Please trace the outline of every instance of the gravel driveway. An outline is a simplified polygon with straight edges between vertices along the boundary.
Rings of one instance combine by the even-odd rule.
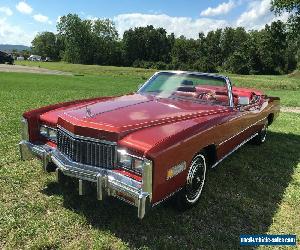
[[[0,72],[19,72],[32,73],[43,74],[62,75],[72,75],[72,73],[59,71],[57,70],[51,70],[43,68],[36,67],[32,67],[26,66],[16,65],[0,64]]]
[[[281,107],[281,111],[283,112],[287,112],[298,113],[299,115],[300,111],[300,107]]]

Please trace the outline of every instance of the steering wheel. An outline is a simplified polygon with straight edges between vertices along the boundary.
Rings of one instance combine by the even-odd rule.
[[[209,92],[204,92],[200,93],[199,98],[201,99],[213,101],[216,100],[216,93],[213,91],[207,91]]]

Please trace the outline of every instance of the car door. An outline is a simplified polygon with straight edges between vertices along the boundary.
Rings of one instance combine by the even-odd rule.
[[[241,113],[240,130],[241,137],[242,141],[246,141],[250,139],[261,129],[265,117],[263,117],[263,112],[262,112],[264,108],[266,103],[261,96],[257,96],[255,100],[250,103],[246,105],[241,105],[237,107],[236,107],[239,111]]]
[[[217,126],[216,131],[216,137],[218,138],[215,144],[216,144],[217,148],[217,158],[220,159],[231,153],[235,149],[245,140],[245,135],[243,129],[243,128],[245,121],[245,117],[247,114],[246,112],[235,109],[233,109],[225,122]]]

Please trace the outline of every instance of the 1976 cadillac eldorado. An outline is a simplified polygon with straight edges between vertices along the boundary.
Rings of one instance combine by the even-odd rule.
[[[143,218],[148,209],[175,195],[178,207],[182,209],[190,207],[198,201],[204,185],[207,170],[216,166],[225,158],[249,140],[258,145],[266,141],[267,129],[280,112],[280,98],[267,96],[258,90],[233,87],[228,77],[212,74],[193,72],[165,71],[154,74],[136,93],[117,97],[105,97],[61,103],[25,112],[22,119],[22,140],[19,144],[22,160],[30,159],[35,156],[42,160],[43,169],[48,172],[56,172],[58,181],[64,182],[67,176],[78,179],[79,195],[84,195],[86,188],[94,187],[97,191],[97,199],[102,200],[107,196],[114,196],[133,205],[138,208],[138,217]]]

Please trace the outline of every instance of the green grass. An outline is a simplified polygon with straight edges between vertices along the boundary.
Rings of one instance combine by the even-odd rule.
[[[273,96],[279,96],[281,99],[281,103],[283,106],[296,107],[300,107],[300,77],[296,74],[295,76],[287,75],[278,76],[262,75],[229,75],[232,81],[235,86],[240,86],[256,88],[263,91],[267,94]]]
[[[104,95],[115,95],[132,91],[152,73],[147,71],[135,72],[125,68],[129,72],[123,74],[123,69],[108,67],[104,74],[98,66],[90,66],[97,69],[95,73],[82,76],[61,76],[14,73],[0,73],[0,249],[23,249],[27,248],[40,249],[129,249],[178,249],[239,249],[239,234],[282,233],[297,234],[300,238],[300,166],[299,162],[300,142],[300,114],[282,113],[277,121],[271,126],[267,141],[263,146],[246,145],[219,165],[215,170],[209,171],[203,195],[199,205],[181,214],[175,210],[172,201],[152,210],[142,222],[136,219],[136,209],[116,200],[108,200],[102,203],[98,202],[93,195],[79,198],[73,184],[66,188],[60,187],[55,181],[54,175],[42,173],[39,160],[20,162],[17,145],[19,140],[19,122],[21,114],[26,110],[61,101]],[[251,86],[251,79],[256,77],[232,76],[233,80],[244,82],[246,86]],[[289,85],[289,77],[279,76],[282,81]],[[275,85],[277,77],[270,77],[270,83]],[[263,76],[256,82],[262,82],[268,78]],[[297,85],[297,81],[291,80],[291,85]],[[274,91],[287,92],[283,89]],[[299,93],[294,90],[287,90]]]
[[[120,76],[137,76],[137,75],[146,77],[145,79],[152,75],[155,70],[149,69],[135,68],[125,67],[105,66],[91,65],[73,64],[62,62],[42,62],[20,61],[16,61],[16,64],[21,65],[27,66],[40,67],[52,70],[58,70],[62,71],[71,72],[75,74],[93,75],[104,76],[115,76],[113,77]]]
[[[300,92],[300,78],[299,74],[278,76],[266,75],[239,75],[229,74],[232,81],[235,86],[251,87],[263,90],[266,94],[281,97],[282,105],[287,106],[296,107],[300,106],[300,100],[298,92]],[[154,70],[122,67],[104,66],[90,65],[70,64],[62,62],[36,62],[24,61],[20,62],[16,61],[17,64],[22,65],[40,67],[55,70],[67,71],[76,74],[93,76],[118,78],[121,82],[124,79],[129,79],[134,83],[142,83],[156,71]],[[137,77],[139,78],[137,82]]]

